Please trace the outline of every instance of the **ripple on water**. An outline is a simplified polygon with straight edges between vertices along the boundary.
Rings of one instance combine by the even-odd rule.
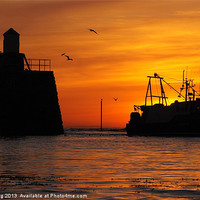
[[[0,195],[6,192],[27,193],[37,193],[46,194],[50,193],[61,194],[83,194],[87,195],[87,199],[100,199],[105,200],[112,199],[139,199],[158,200],[181,199],[200,199],[200,173],[199,169],[200,163],[200,151],[199,153],[200,142],[200,138],[168,138],[146,137],[126,137],[123,132],[116,132],[111,135],[107,132],[99,134],[98,132],[90,132],[86,134],[79,131],[78,134],[72,134],[59,136],[43,137],[28,137],[9,140],[10,139],[0,139]]]

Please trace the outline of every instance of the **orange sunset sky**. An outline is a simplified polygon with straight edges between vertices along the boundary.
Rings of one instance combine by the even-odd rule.
[[[182,79],[182,71],[187,68],[188,77],[194,78],[196,83],[200,83],[200,0],[125,0],[121,1],[115,0],[34,0],[0,0],[0,40],[1,52],[3,49],[3,33],[12,27],[20,34],[20,52],[25,54],[27,58],[49,58],[52,62],[52,66],[56,80],[64,127],[78,127],[91,128],[100,126],[100,100],[103,99],[103,127],[116,128],[124,128],[129,119],[130,112],[132,112],[134,104],[143,104],[148,80],[146,75],[151,75],[155,72],[165,77],[165,81],[174,82]],[[177,96],[172,90],[166,90],[168,95],[172,103]],[[66,58],[61,56],[65,51],[74,61],[67,61]],[[93,33],[88,30],[91,27],[100,34]],[[114,101],[113,97],[118,98],[118,101]]]

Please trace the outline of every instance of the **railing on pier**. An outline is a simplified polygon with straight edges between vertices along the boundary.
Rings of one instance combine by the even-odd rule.
[[[36,71],[51,71],[51,60],[49,59],[27,59],[27,64],[25,61],[25,65],[31,70]]]

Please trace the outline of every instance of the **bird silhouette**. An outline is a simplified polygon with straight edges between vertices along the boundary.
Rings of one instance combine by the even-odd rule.
[[[96,34],[98,34],[95,30],[91,29],[89,29],[89,31],[94,32]]]
[[[119,99],[117,98],[112,98],[116,101]]]
[[[64,56],[65,54],[66,53],[62,53],[61,56]]]
[[[69,60],[73,61],[74,60],[69,57],[70,56],[65,55],[67,59],[68,60]]]

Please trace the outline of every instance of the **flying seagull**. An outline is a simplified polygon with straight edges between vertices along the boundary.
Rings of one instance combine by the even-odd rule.
[[[65,54],[66,53],[62,53],[61,56],[64,56]]]
[[[73,61],[74,60],[69,57],[70,56],[65,55],[67,59],[68,60],[69,60]]]
[[[96,34],[98,34],[95,30],[91,29],[89,29],[89,31],[94,32]]]
[[[116,101],[119,99],[117,98],[112,98]]]

